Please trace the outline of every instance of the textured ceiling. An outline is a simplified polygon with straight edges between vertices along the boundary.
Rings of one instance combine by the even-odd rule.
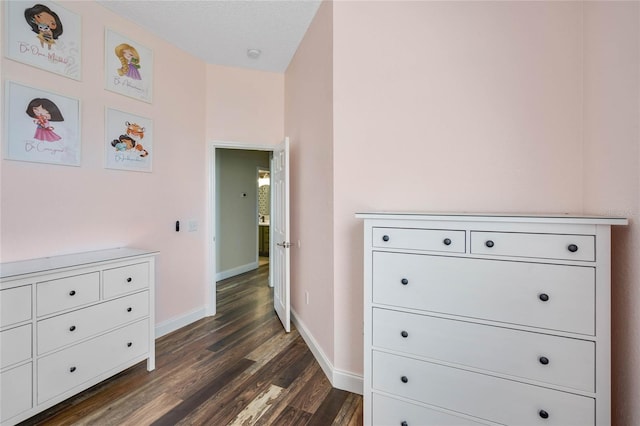
[[[317,0],[234,0],[132,1],[98,0],[100,4],[119,15],[132,21],[170,43],[210,64],[214,64],[276,72],[284,72],[299,45],[321,2]],[[247,49],[260,49],[262,53],[258,59],[252,59],[247,56]]]

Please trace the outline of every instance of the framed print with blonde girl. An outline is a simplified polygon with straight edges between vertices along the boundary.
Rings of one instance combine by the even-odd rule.
[[[137,99],[150,103],[152,102],[153,73],[153,57],[152,50],[141,45],[107,28],[105,35],[105,79],[106,89]]]
[[[6,44],[5,49],[5,55],[11,59],[77,80],[81,80],[81,17],[55,3],[47,1],[5,1],[4,27]]]
[[[80,109],[78,100],[39,89],[7,81],[5,88],[5,132],[4,155],[5,159],[24,161],[76,166],[80,166]]]

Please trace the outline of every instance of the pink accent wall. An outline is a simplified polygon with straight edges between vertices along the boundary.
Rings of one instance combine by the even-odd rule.
[[[206,120],[206,135],[207,141],[245,142],[249,144],[261,144],[276,145],[284,140],[284,74],[213,65],[206,65],[206,97],[207,101]]]
[[[203,307],[205,291],[205,224],[206,174],[205,147],[206,69],[204,63],[110,12],[95,2],[59,2],[60,5],[81,15],[83,32],[82,81],[77,81],[2,58],[2,75],[6,79],[81,99],[82,159],[81,168],[1,160],[1,261],[8,261],[120,246],[131,246],[161,251],[157,265],[157,321],[161,322]],[[106,26],[152,49],[154,54],[154,94],[152,105],[104,90],[104,34]],[[153,173],[144,173],[103,169],[105,106],[152,118],[154,126]],[[196,219],[200,225],[198,232],[174,232],[174,221]]]
[[[579,212],[582,207],[582,16],[580,3],[568,2],[335,2],[334,7],[334,143],[335,324],[343,324],[335,330],[335,365],[340,369],[362,373],[362,222],[354,218],[355,211],[464,211],[487,212]]]
[[[584,70],[584,209],[586,213],[624,216],[629,218],[629,227],[614,227],[612,245],[612,379],[614,425],[640,425],[640,311],[637,306],[640,302],[640,160],[640,2],[584,2],[585,51]]]
[[[333,71],[332,48],[332,2],[323,2],[285,74],[285,132],[291,139],[291,232],[293,245],[291,249],[291,305],[301,323],[309,330],[329,360],[333,363],[334,343],[334,271],[333,196],[335,181],[333,175]],[[309,305],[305,299],[305,292],[309,292]]]

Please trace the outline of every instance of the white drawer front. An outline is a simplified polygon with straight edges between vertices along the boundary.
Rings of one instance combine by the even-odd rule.
[[[421,426],[425,425],[444,426],[468,426],[483,425],[488,424],[463,418],[463,417],[417,405],[374,393],[372,396],[373,405],[372,424],[376,426],[403,425],[405,421],[408,426]]]
[[[32,313],[31,286],[25,286],[17,287],[0,291],[0,327],[5,327],[23,321],[31,319]]]
[[[37,379],[38,385],[38,403],[42,403],[57,395],[61,394],[128,361],[148,352],[149,340],[149,327],[148,320],[143,320],[74,346],[39,359],[37,364],[38,372]]]
[[[149,287],[149,263],[145,263],[138,264],[110,269],[104,271],[104,298],[109,298],[120,295],[143,289]]]
[[[32,408],[32,364],[30,363],[5,371],[0,374],[0,410],[1,416],[0,421],[3,422],[15,416]]]
[[[22,326],[0,332],[0,369],[8,366],[31,358],[32,352],[32,327],[30,323]]]
[[[108,330],[118,326],[147,316],[149,312],[149,294],[145,291],[100,304],[43,320],[38,322],[37,326],[38,332],[38,354],[42,354]]]
[[[595,268],[586,267],[503,261],[373,252],[373,303],[410,308],[550,329],[593,335],[595,328]]]
[[[99,276],[99,272],[85,274],[48,281],[38,283],[36,293],[37,316],[41,316],[85,305],[99,300],[100,281]]]
[[[376,247],[399,249],[425,250],[432,251],[465,253],[465,231],[461,230],[442,230],[420,229],[392,228],[373,228],[372,245]]]
[[[591,235],[538,234],[471,231],[471,252],[478,254],[525,257],[570,260],[595,261],[595,236]]]
[[[509,424],[518,419],[517,424],[523,426],[533,425],[566,426],[586,426],[595,424],[595,401],[591,398],[471,372],[464,370],[373,351],[373,387],[376,389],[502,424]]]
[[[595,392],[595,342],[580,340],[477,324],[473,323],[374,308],[373,313],[373,346],[416,355],[500,373],[591,392]]]

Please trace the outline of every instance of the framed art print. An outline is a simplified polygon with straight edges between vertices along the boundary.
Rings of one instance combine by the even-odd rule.
[[[113,31],[107,29],[105,33],[105,79],[106,89],[150,103],[152,102],[153,71],[153,59],[152,50],[141,45]]]
[[[4,149],[5,159],[24,161],[76,166],[80,166],[80,112],[78,100],[39,89],[7,81],[5,91],[5,126],[6,132]]]
[[[113,109],[106,108],[105,143],[105,167],[111,169],[151,172],[153,155],[153,125],[152,120],[129,113]]]
[[[81,20],[80,16],[52,2],[42,1],[33,2],[21,1],[6,1],[4,29],[6,42],[5,53],[8,58],[77,80],[81,79]]]

